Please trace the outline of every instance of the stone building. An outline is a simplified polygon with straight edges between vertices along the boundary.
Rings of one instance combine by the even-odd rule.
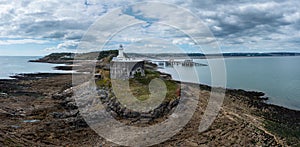
[[[142,60],[137,60],[129,58],[124,55],[124,50],[122,45],[120,45],[118,56],[113,58],[111,63],[110,66],[110,73],[111,79],[125,79],[134,78],[136,75],[145,76],[144,65],[144,61]]]

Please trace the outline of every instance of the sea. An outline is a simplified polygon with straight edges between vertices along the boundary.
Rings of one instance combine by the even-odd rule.
[[[27,73],[67,73],[71,71],[67,71],[55,70],[54,67],[56,66],[60,66],[64,64],[54,64],[44,63],[28,62],[29,60],[33,60],[41,58],[42,57],[36,56],[0,56],[0,79],[13,79],[9,76],[13,76],[18,74]]]
[[[226,79],[227,81],[226,88],[239,89],[264,92],[269,99],[267,102],[296,110],[300,110],[300,56],[291,56],[285,57],[257,57],[225,58],[224,61],[226,69]],[[54,67],[62,64],[37,63],[29,62],[27,61],[41,58],[36,56],[32,57],[26,56],[0,56],[0,79],[11,79],[11,76],[22,73],[60,73],[71,72],[67,71],[55,70]],[[170,73],[175,80],[211,85],[211,70],[212,66],[197,66],[191,67],[190,66],[178,66],[165,66],[158,69],[163,72]],[[219,60],[217,59],[198,59],[193,61],[200,63],[209,64],[208,60]],[[195,71],[200,80],[195,81],[190,74],[194,72]]]
[[[265,96],[269,97],[268,103],[274,104],[296,110],[300,110],[300,56],[283,56],[281,57],[245,57],[225,58],[224,60],[226,71],[226,78],[227,82],[226,87],[233,89],[242,89],[252,91],[257,91],[264,92],[266,95]],[[211,85],[211,80],[212,78],[210,69],[215,67],[209,66],[196,66],[192,67],[186,66],[177,65],[173,66],[164,66],[158,70],[171,74],[173,79],[188,82],[199,83],[207,85]],[[193,62],[208,64],[208,60],[221,60],[219,59],[198,59]],[[199,81],[195,80],[195,76],[190,74],[197,74]]]

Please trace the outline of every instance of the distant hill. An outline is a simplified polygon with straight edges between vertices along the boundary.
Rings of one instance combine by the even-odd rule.
[[[167,58],[188,58],[186,57],[197,59],[211,58],[230,57],[260,57],[281,56],[300,56],[300,53],[286,52],[274,52],[270,53],[232,53],[214,54],[192,53],[158,53],[160,54],[148,53],[143,54],[135,53],[126,53],[126,57],[137,58],[158,59],[158,58],[162,59]],[[29,62],[39,62],[56,63],[60,63],[71,64],[75,56],[77,60],[95,60],[93,59],[101,60],[102,58],[110,56],[112,59],[112,57],[116,57],[118,54],[118,50],[109,50],[107,51],[94,52],[84,53],[77,53],[79,54],[71,53],[53,53],[37,60],[32,60]]]
[[[109,50],[107,51],[96,52],[82,53],[76,53],[78,54],[72,53],[52,53],[48,55],[37,60],[30,60],[30,62],[39,62],[54,63],[58,63],[71,64],[73,61],[75,57],[76,59],[77,60],[96,60],[94,59],[100,60],[105,57],[106,57],[110,56],[111,58],[117,56],[118,54],[118,50]]]
[[[274,52],[270,53],[231,53],[213,54],[194,53],[162,53],[158,54],[148,53],[143,54],[133,53],[127,53],[130,57],[134,57],[149,58],[173,58],[182,58],[186,57],[195,58],[211,58],[230,57],[258,57],[281,56],[300,56],[300,53],[286,52]]]

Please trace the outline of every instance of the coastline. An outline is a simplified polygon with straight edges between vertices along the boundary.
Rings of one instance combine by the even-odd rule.
[[[226,94],[228,93],[231,94],[239,94],[244,95],[249,97],[253,97],[257,100],[261,102],[264,107],[269,107],[267,106],[276,107],[279,109],[285,109],[297,112],[300,112],[300,110],[291,109],[286,107],[275,104],[265,102],[269,100],[269,97],[265,95],[267,94],[265,92],[254,90],[248,90],[236,88],[225,88]],[[211,90],[212,87],[208,85],[204,84],[186,82],[174,80],[172,79],[174,81],[182,83],[194,84],[199,85],[201,89],[206,90]],[[169,75],[168,73],[159,72],[162,74]],[[218,89],[219,87],[214,87]],[[221,89],[225,90],[224,89],[224,88],[220,88]]]
[[[65,145],[69,144],[78,145],[87,143],[88,144],[109,146],[114,144],[104,140],[92,131],[87,125],[80,115],[75,102],[71,98],[72,92],[70,92],[72,85],[72,73],[35,73],[31,74],[21,74],[13,77],[16,79],[0,80],[1,92],[1,100],[0,115],[2,119],[1,131],[0,133],[3,145],[10,143],[16,143],[22,145]],[[212,127],[206,132],[207,136],[203,135],[195,135],[205,140],[210,141],[211,145],[220,145],[225,143],[228,138],[222,135],[219,137],[215,131],[219,129],[225,131],[227,135],[234,135],[239,130],[247,134],[242,135],[240,141],[232,140],[238,144],[245,141],[248,136],[247,131],[253,132],[262,135],[261,140],[251,136],[250,139],[254,139],[259,144],[265,141],[270,145],[276,145],[299,144],[300,137],[292,138],[289,144],[286,139],[290,137],[278,134],[283,129],[300,129],[296,126],[300,121],[300,111],[294,110],[271,104],[265,103],[264,92],[247,91],[239,89],[226,89],[226,96],[223,109]],[[198,126],[197,123],[202,113],[199,109],[188,126],[172,139],[161,144],[162,145],[173,145],[177,144],[193,146],[199,144],[199,140],[189,141],[191,136],[186,134],[197,132],[185,132]],[[203,84],[198,84],[204,96],[209,93],[211,87]],[[245,123],[249,125],[236,128],[232,126],[228,126],[230,122],[240,125]],[[21,132],[20,136],[16,135],[9,135],[9,132]],[[232,132],[227,132],[226,126],[233,127]],[[27,126],[33,130],[26,134]],[[66,131],[73,133],[65,134],[59,127]],[[270,123],[268,132],[265,130],[268,123]],[[89,135],[89,139],[84,136],[79,137],[83,134]],[[25,122],[27,120],[36,121],[31,123]],[[210,140],[213,135],[216,139]],[[37,140],[37,142],[33,142],[29,140]],[[231,118],[236,121],[231,122]],[[204,106],[202,101],[200,105]],[[73,135],[78,137],[75,139]],[[221,138],[221,141],[216,140]]]

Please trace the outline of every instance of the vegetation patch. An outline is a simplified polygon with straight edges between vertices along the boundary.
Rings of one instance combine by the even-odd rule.
[[[128,92],[131,92],[137,99],[142,101],[146,100],[150,97],[149,84],[153,79],[160,78],[160,73],[156,71],[150,70],[145,70],[145,76],[136,75],[135,78],[129,79],[129,83],[130,89]],[[178,95],[179,88],[180,88],[179,84],[174,81],[170,80],[162,79],[166,86],[167,90],[165,101],[169,101],[175,99],[177,99]],[[101,69],[100,70],[99,68],[98,73],[100,73],[102,77],[101,79],[96,80],[96,85],[100,87],[111,87],[111,82],[110,75],[109,71]],[[118,81],[114,79],[114,81],[118,86]]]
[[[116,57],[118,54],[118,50],[109,50],[107,51],[102,51],[99,53],[98,60],[100,60],[106,57],[111,57],[109,58]]]
[[[290,125],[286,123],[282,123],[269,120],[264,120],[265,128],[269,130],[271,132],[275,134],[281,138],[285,138],[286,143],[289,145],[296,146],[300,146],[300,127],[290,124]]]
[[[102,69],[98,69],[98,70],[97,74],[98,72],[101,76],[101,79],[97,79],[95,82],[97,86],[102,87],[111,87],[110,72],[107,70]]]

